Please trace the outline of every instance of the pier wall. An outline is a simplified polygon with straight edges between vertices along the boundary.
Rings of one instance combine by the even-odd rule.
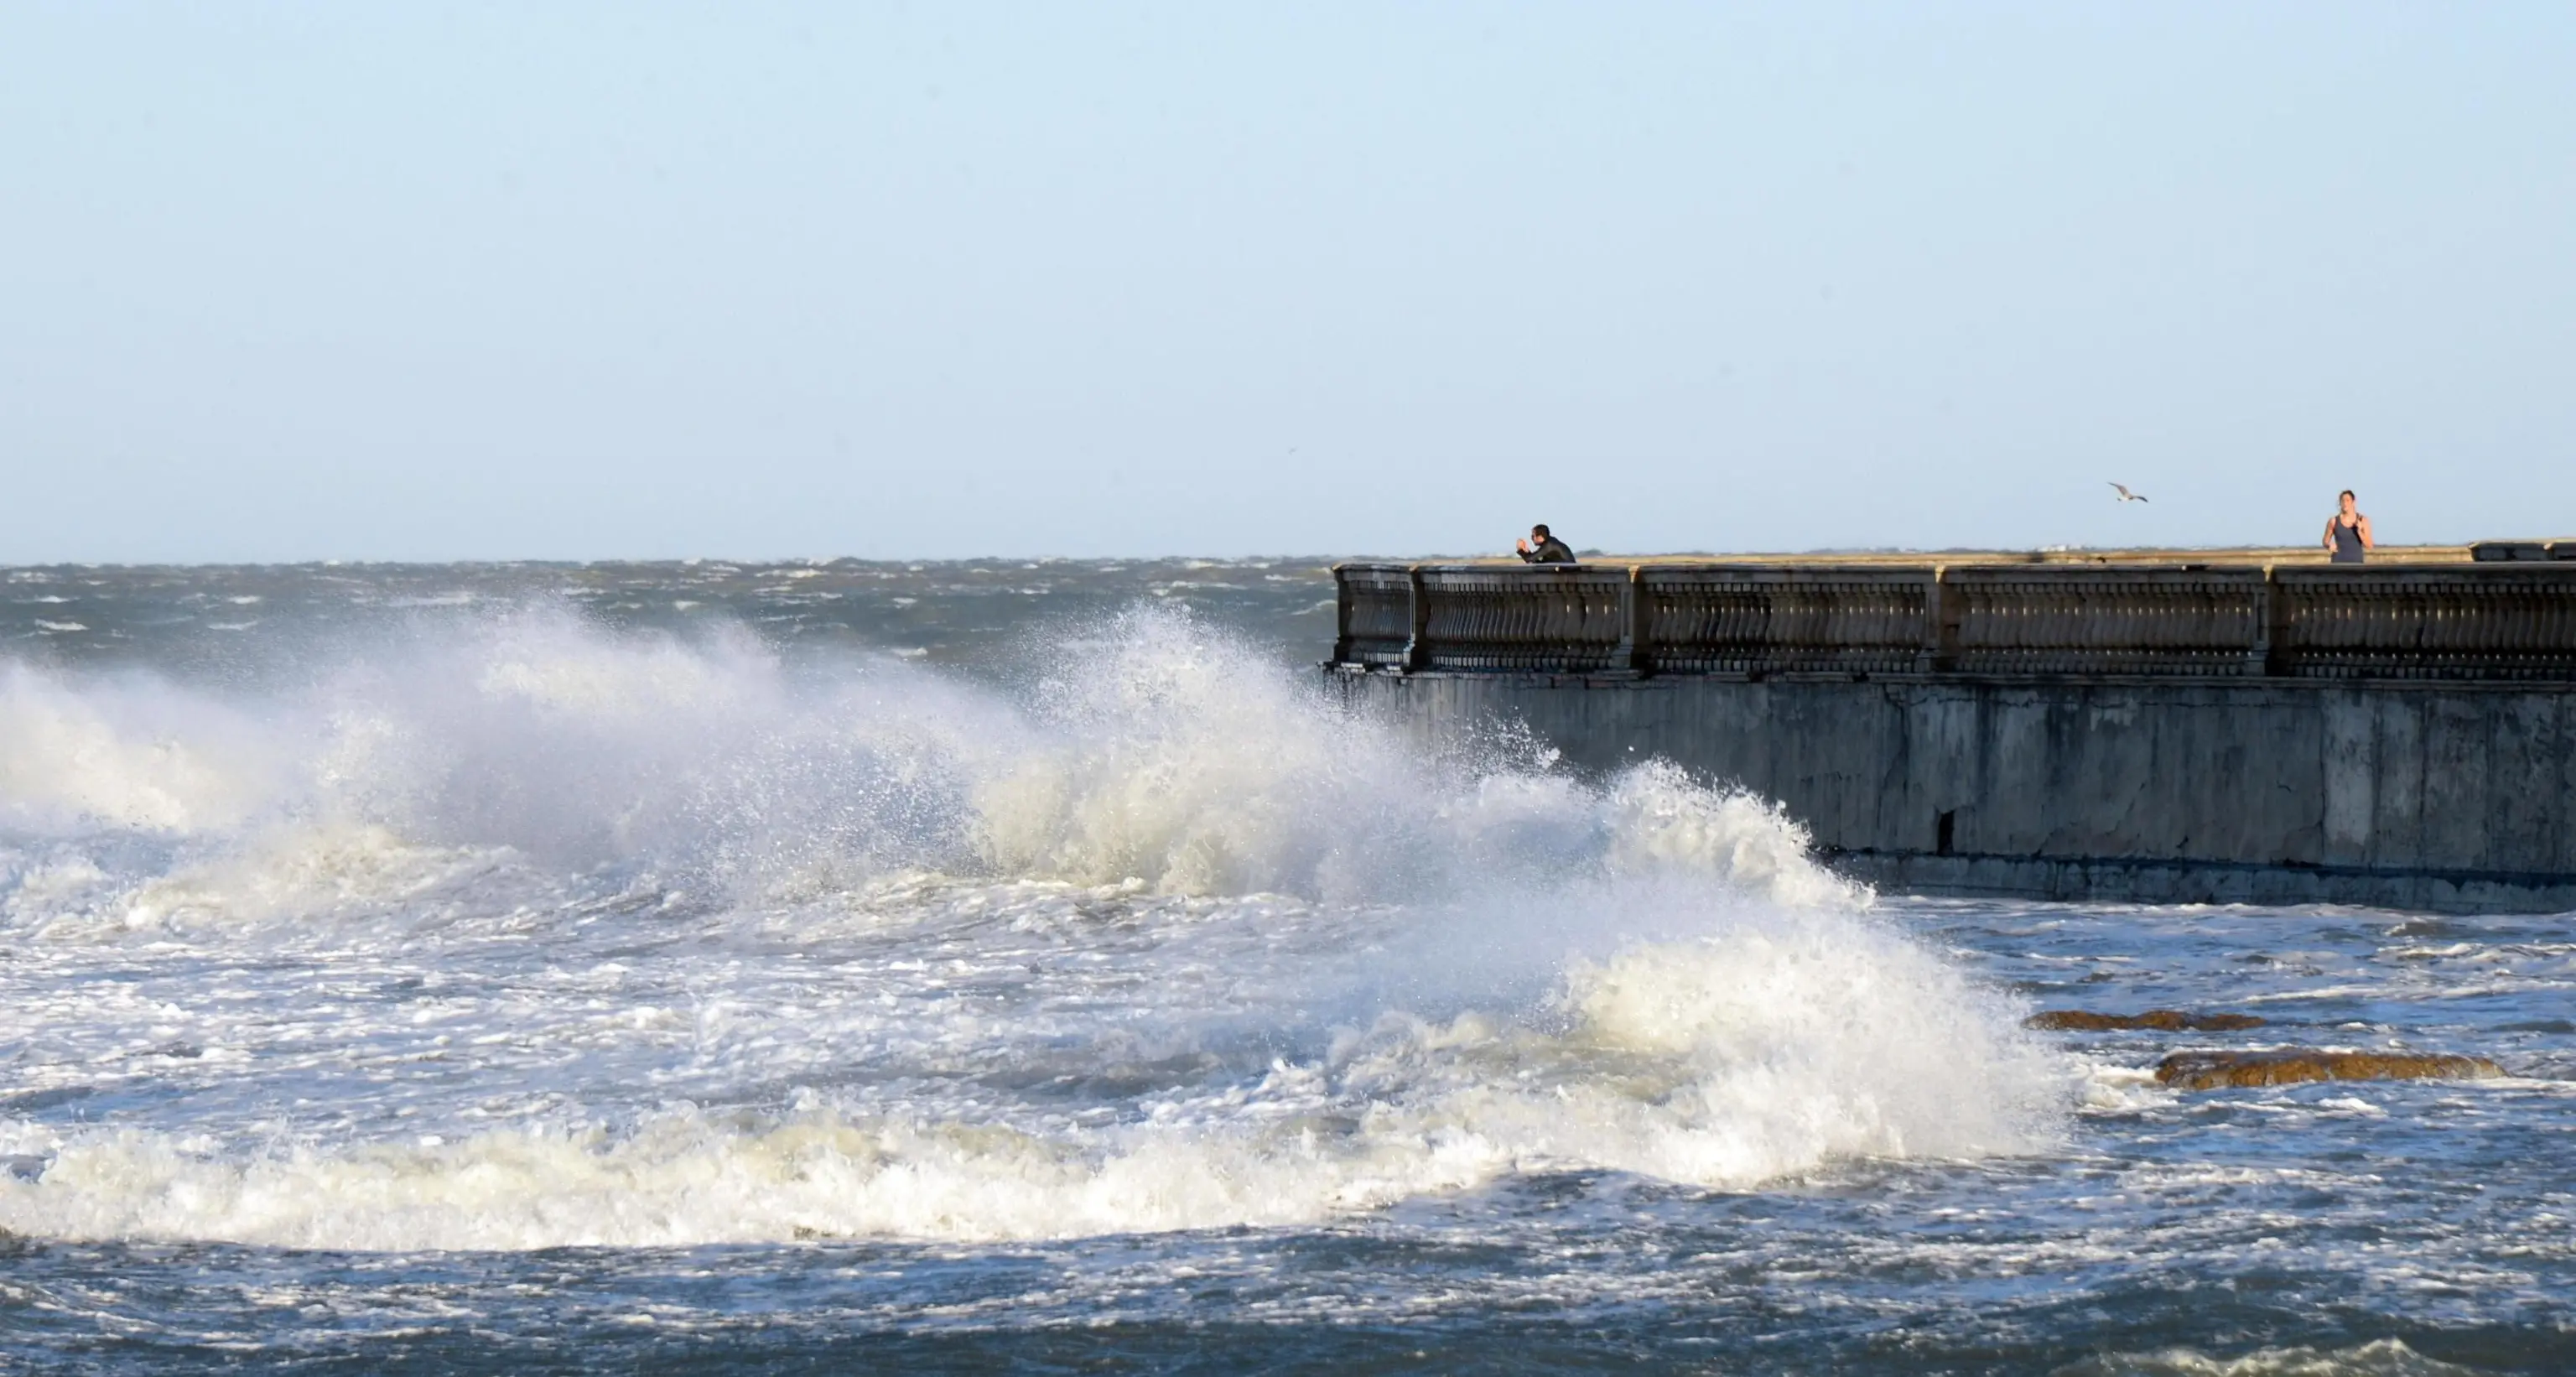
[[[2576,908],[2576,563],[2374,567],[2097,568],[1592,565],[1569,571],[1495,566],[1346,566],[1334,681],[1354,700],[1432,736],[1517,721],[1589,771],[1661,757],[1781,802],[1843,871],[1898,890],[2142,902],[2340,902],[2452,911]]]

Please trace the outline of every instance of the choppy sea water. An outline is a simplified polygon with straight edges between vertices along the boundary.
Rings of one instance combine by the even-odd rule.
[[[1330,582],[1314,563],[504,566],[0,571],[0,1371],[1618,1370],[2161,1373],[2431,1373],[2576,1369],[2576,918],[1935,901],[1860,890],[1813,862],[1793,818],[1668,766],[1582,779],[1512,734],[1436,748],[1336,707],[1311,671],[1331,638]],[[2170,1094],[2146,1072],[2169,1049],[2285,1043],[2491,1055],[2508,1078]],[[2233,1010],[2271,1021],[2241,1034],[2034,1034],[2020,1020],[2040,1008]]]

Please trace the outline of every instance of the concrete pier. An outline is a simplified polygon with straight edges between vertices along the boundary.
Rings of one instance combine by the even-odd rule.
[[[2160,902],[2342,902],[2457,912],[2576,908],[2576,560],[2468,560],[2463,551],[2365,566],[2142,559],[2126,563],[1658,562],[1555,569],[1512,564],[1354,565],[1341,568],[1342,633],[1330,671],[1348,695],[1431,734],[1517,720],[1585,769],[1606,770],[1658,756],[1782,802],[1844,871],[1897,890]]]

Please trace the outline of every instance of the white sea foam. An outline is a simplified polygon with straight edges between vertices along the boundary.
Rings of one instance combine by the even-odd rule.
[[[1869,895],[1818,866],[1778,808],[1654,762],[1601,782],[1573,778],[1520,748],[1431,753],[1174,615],[1138,614],[1051,652],[1058,671],[1020,702],[887,660],[793,667],[743,635],[608,636],[556,611],[490,619],[472,634],[353,655],[299,693],[252,700],[19,667],[0,683],[0,782],[20,824],[55,827],[8,862],[0,918],[50,952],[134,938],[218,954],[244,934],[294,932],[355,991],[392,965],[454,996],[433,1010],[351,993],[308,1022],[278,1021],[256,997],[152,1015],[241,1067],[293,1064],[351,1085],[331,1129],[239,1121],[54,1129],[19,1122],[4,1154],[44,1165],[0,1179],[0,1228],[44,1236],[194,1238],[366,1250],[704,1243],[843,1234],[998,1239],[1307,1222],[1534,1170],[1627,1171],[1705,1187],[1741,1187],[1857,1157],[1964,1157],[2043,1146],[2077,1087],[2065,1063],[2014,1027],[2017,1012],[1869,912]],[[676,947],[538,980],[442,965],[446,932],[519,943],[548,964],[594,919]],[[119,1072],[67,1055],[60,1078],[164,1074],[166,1031],[62,1028],[90,1015],[60,1004],[33,1014],[142,1068]],[[1142,1086],[1075,1107],[992,1088],[1026,1077]],[[405,1069],[476,1046],[472,1083]],[[526,1127],[492,1128],[494,1096],[535,1106]],[[739,1111],[673,1104],[762,1086]],[[556,1079],[571,1065],[620,1068],[618,1084]],[[1265,1068],[1236,1051],[1248,1037],[1285,1049]],[[657,959],[659,986],[618,974]]]
[[[1745,1186],[1855,1156],[1959,1156],[2028,1149],[2044,1141],[2054,1068],[1943,964],[1850,916],[1775,917],[1689,942],[1640,947],[1570,973],[1551,999],[1557,1025],[1474,1011],[1437,1023],[1390,1011],[1311,1062],[1280,1061],[1255,1079],[1154,1098],[1126,1125],[1086,1129],[1047,1115],[966,1119],[866,1112],[815,1096],[780,1116],[686,1112],[653,1116],[619,1134],[598,1126],[234,1151],[146,1132],[97,1132],[8,1145],[49,1159],[39,1181],[0,1181],[0,1228],[54,1237],[218,1238],[279,1246],[392,1249],[684,1244],[860,1234],[985,1240],[1307,1222],[1533,1170],[1621,1170],[1710,1187]]]
[[[491,848],[415,846],[374,824],[282,827],[199,864],[185,866],[114,893],[112,903],[87,905],[59,913],[41,932],[47,938],[71,937],[87,929],[92,933],[148,931],[167,936],[202,931],[218,935],[266,925],[402,912],[417,920],[446,905],[461,887],[512,865],[509,853]]]
[[[2301,1347],[2266,1348],[2234,1358],[2221,1358],[2183,1347],[2147,1353],[2103,1355],[2058,1369],[2058,1377],[2467,1377],[2481,1370],[2427,1358],[2398,1339],[2384,1339],[2343,1349]]]

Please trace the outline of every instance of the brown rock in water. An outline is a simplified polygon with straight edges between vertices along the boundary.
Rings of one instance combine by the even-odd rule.
[[[2169,1031],[2223,1031],[2263,1026],[2265,1021],[2259,1017],[2237,1014],[2196,1015],[2169,1009],[2158,1009],[2135,1015],[2110,1015],[2078,1010],[2047,1011],[2026,1019],[2025,1026],[2041,1030],[2090,1031],[2149,1029]]]
[[[2156,1080],[2181,1090],[2192,1090],[2281,1085],[2330,1080],[2497,1077],[2506,1073],[2494,1060],[2463,1055],[2341,1052],[2304,1048],[2288,1048],[2259,1052],[2185,1052],[2169,1055],[2157,1065]]]

